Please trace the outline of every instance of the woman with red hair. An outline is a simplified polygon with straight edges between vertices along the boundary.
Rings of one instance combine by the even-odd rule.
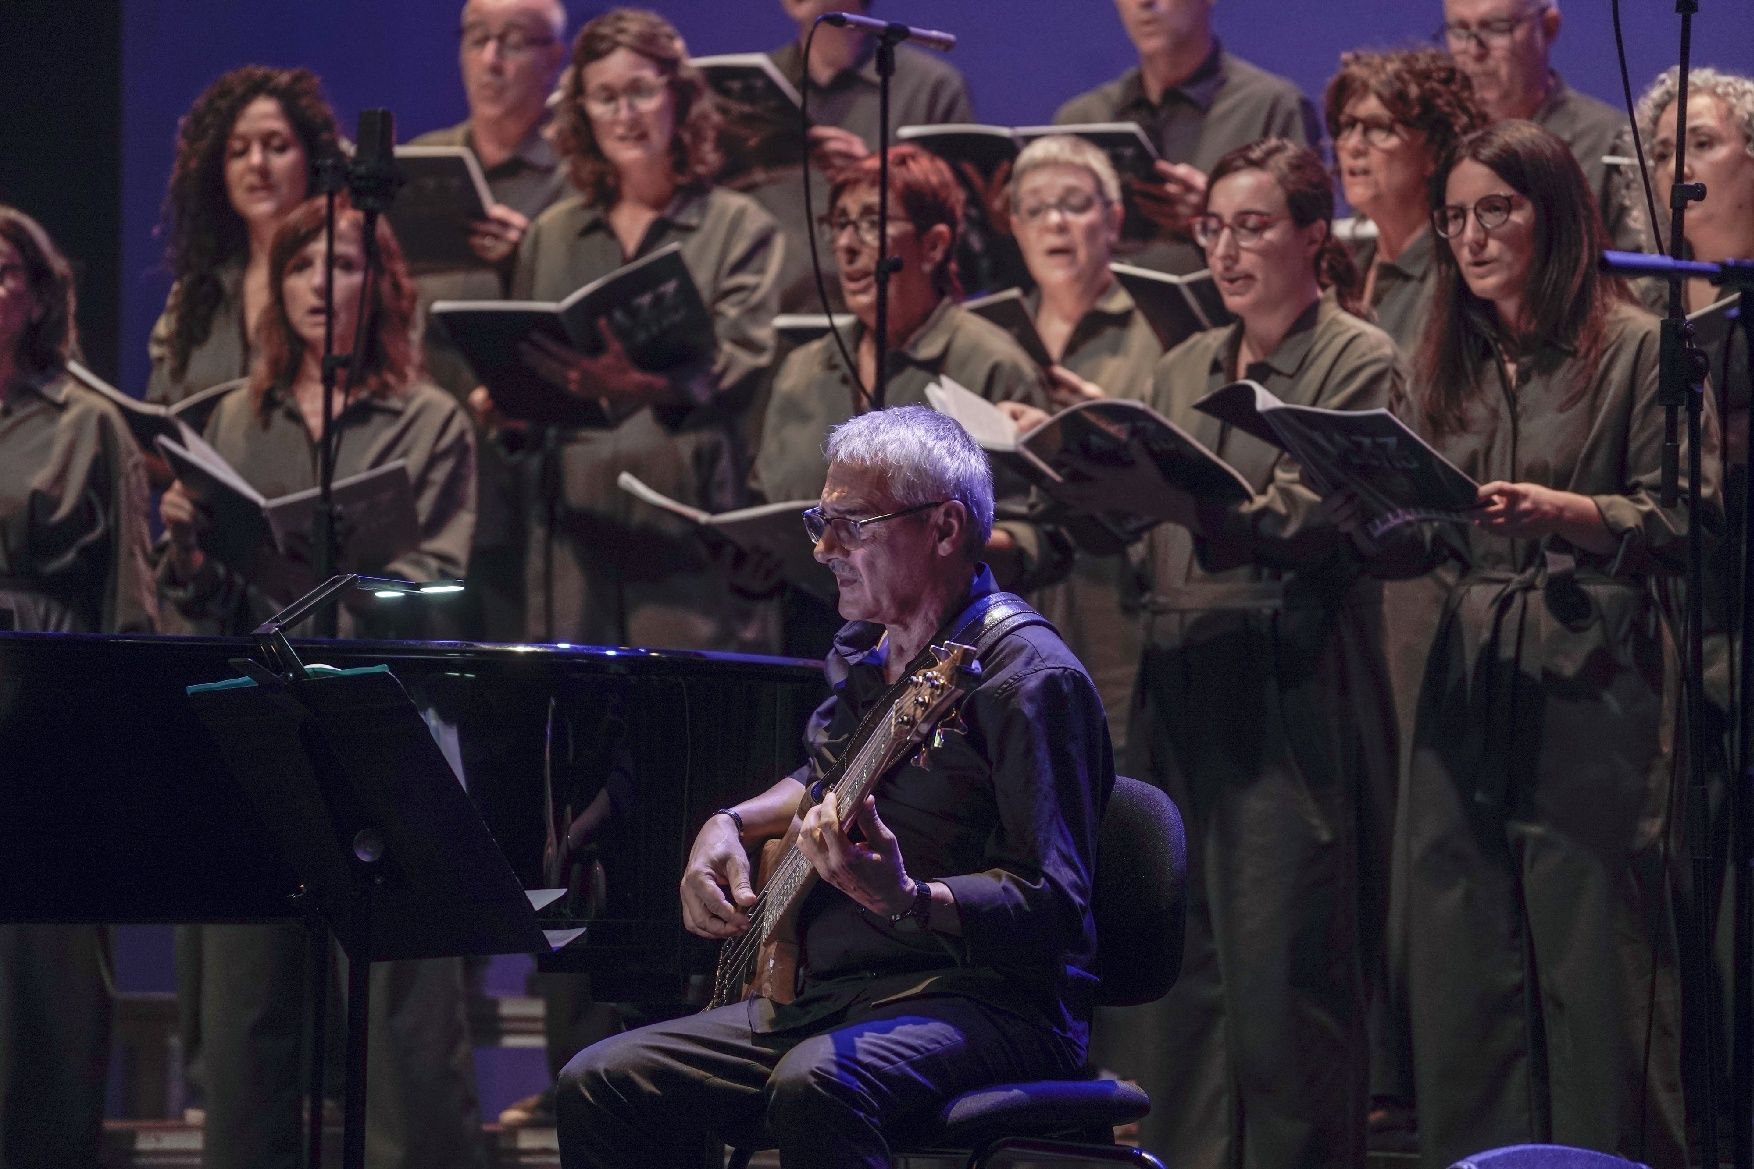
[[[335,475],[340,479],[400,460],[408,466],[419,530],[416,547],[386,564],[347,564],[349,568],[415,580],[463,576],[474,522],[474,438],[467,416],[452,396],[421,380],[413,332],[415,294],[398,243],[380,220],[374,241],[381,260],[366,313],[364,215],[341,202],[334,239],[333,336],[335,353],[365,347],[356,384],[343,369],[334,399]],[[200,1037],[206,1105],[203,1163],[212,1166],[286,1166],[295,1158],[303,1080],[300,1071],[306,941],[298,925],[207,926],[178,952],[187,1010]],[[220,399],[205,428],[206,441],[268,499],[316,486],[323,408],[325,206],[321,199],[304,202],[279,225],[268,247],[269,297],[259,317],[251,372]],[[373,969],[373,1027],[390,1033],[373,1047],[374,1089],[368,1120],[374,1147],[397,1152],[384,1163],[463,1168],[474,1164],[480,1126],[472,1078],[466,1075],[468,1045],[462,1022],[462,971],[457,960],[381,964]],[[194,633],[243,634],[297,598],[206,556],[197,539],[210,519],[179,480],[160,499],[165,532],[158,581],[167,619]],[[388,606],[341,614],[343,634],[393,636],[420,633],[397,625]]]
[[[828,212],[818,220],[823,246],[833,251],[845,304],[856,320],[848,338],[854,367],[849,368],[833,336],[825,336],[793,351],[776,374],[767,403],[754,474],[758,490],[769,500],[816,499],[827,473],[821,447],[832,426],[876,407],[926,404],[925,386],[943,376],[990,400],[1046,405],[1045,382],[1036,364],[1003,329],[962,309],[955,254],[966,201],[961,186],[944,161],[906,144],[889,150],[890,212],[887,247],[879,247],[877,208],[879,157],[872,155],[838,172],[828,192]],[[829,605],[789,591],[783,603],[788,650],[815,655],[824,652],[839,622]],[[900,262],[889,278],[887,375],[882,400],[876,401],[876,264],[885,252]],[[1031,530],[1019,524],[996,527],[988,558],[1022,548],[1025,563],[1035,558]]]
[[[349,354],[357,342],[366,346],[359,384],[349,386],[344,368],[335,398],[336,478],[344,478],[399,459],[408,464],[421,531],[418,546],[390,563],[348,566],[414,580],[459,577],[464,573],[474,518],[474,447],[468,420],[453,398],[420,379],[412,332],[415,293],[399,248],[387,224],[379,220],[375,243],[383,263],[374,280],[369,335],[358,338],[364,281],[363,214],[342,204],[335,235],[334,351]],[[321,369],[325,326],[324,204],[312,199],[293,212],[276,232],[269,253],[270,295],[257,331],[258,352],[251,373],[216,405],[205,439],[267,499],[315,487],[323,405]],[[296,597],[276,595],[204,555],[197,538],[208,519],[179,481],[166,491],[159,508],[169,538],[160,572],[162,596],[193,632],[238,633],[252,627]]]

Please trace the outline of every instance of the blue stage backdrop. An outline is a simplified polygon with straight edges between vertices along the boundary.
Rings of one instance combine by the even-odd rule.
[[[178,118],[209,80],[232,66],[253,62],[311,67],[321,75],[345,126],[352,128],[359,109],[382,105],[395,111],[400,138],[461,120],[465,112],[456,65],[457,4],[441,0],[301,0],[128,0],[124,33],[124,114],[121,384],[138,394],[147,380],[146,339],[167,290],[156,224]],[[1112,5],[1103,0],[880,0],[877,15],[947,29],[962,37],[953,59],[968,78],[979,118],[1011,125],[1047,121],[1062,100],[1117,75],[1132,63],[1131,50]],[[1438,0],[1225,0],[1217,6],[1218,31],[1231,51],[1292,79],[1315,98],[1343,51],[1357,46],[1392,46],[1427,38],[1441,19]],[[786,42],[792,30],[776,0],[666,0],[654,6],[674,20],[696,54],[765,49]],[[1573,86],[1617,105],[1621,100],[1607,0],[1567,0],[1556,64]],[[1696,21],[1695,63],[1754,71],[1754,0],[1722,0],[1704,5]],[[1678,23],[1671,0],[1624,0],[1634,91],[1675,60]],[[589,6],[571,3],[575,25],[605,5]]]

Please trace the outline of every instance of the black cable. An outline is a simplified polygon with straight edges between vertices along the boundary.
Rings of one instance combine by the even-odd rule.
[[[817,224],[812,211],[811,164],[809,144],[808,96],[811,82],[809,66],[811,48],[817,28],[827,18],[826,14],[817,17],[805,39],[800,95],[800,132],[804,140],[805,152],[802,175],[805,214],[813,274],[820,302],[828,324],[828,332],[833,338],[846,366],[862,409],[870,407],[871,395],[861,378],[857,364],[840,333],[835,321],[820,260]],[[880,143],[878,149],[887,149],[886,144]]]
[[[1645,156],[1633,98],[1620,13],[1620,0],[1612,0],[1611,9],[1621,83],[1640,177],[1642,184],[1653,242],[1657,253],[1665,253],[1667,248],[1664,242],[1648,166]],[[1677,135],[1683,131],[1677,127]],[[1606,219],[1606,209],[1602,210]]]

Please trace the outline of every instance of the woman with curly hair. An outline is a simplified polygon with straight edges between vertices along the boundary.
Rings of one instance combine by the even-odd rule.
[[[748,197],[715,186],[719,117],[701,73],[690,64],[683,40],[665,18],[641,9],[613,9],[588,23],[576,38],[555,121],[556,139],[581,194],[551,207],[534,223],[521,245],[510,294],[515,298],[559,301],[583,285],[674,242],[715,321],[718,349],[710,364],[658,375],[639,370],[613,340],[594,358],[550,342],[528,354],[545,376],[572,393],[607,403],[624,420],[609,429],[548,433],[528,564],[528,627],[531,638],[617,645],[729,649],[747,635],[752,611],[713,579],[700,544],[686,524],[633,501],[615,482],[627,470],[665,494],[715,512],[741,503],[746,466],[741,435],[752,381],[773,357],[776,283],[782,245],[774,221]],[[485,415],[492,409],[485,389],[471,399]]]
[[[1686,246],[1693,259],[1714,262],[1754,256],[1754,79],[1710,68],[1690,69],[1685,181],[1704,182],[1708,193],[1704,201],[1688,203],[1684,224]],[[1728,330],[1722,313],[1709,326],[1701,341],[1718,343],[1712,374],[1718,383],[1729,463],[1746,465],[1746,413],[1751,402],[1746,350],[1738,332]],[[1649,145],[1655,188],[1661,198],[1675,180],[1678,68],[1672,68],[1657,78],[1641,97],[1636,108],[1640,135]],[[1729,294],[1697,278],[1684,284],[1685,305],[1690,313],[1707,307]],[[1652,290],[1653,307],[1667,307],[1667,283]]]
[[[1745,620],[1737,601],[1741,594],[1750,401],[1754,398],[1746,334],[1726,310],[1736,305],[1736,293],[1694,278],[1683,285],[1684,306],[1691,313],[1718,306],[1698,319],[1696,339],[1708,357],[1723,433],[1723,469],[1728,538],[1717,544],[1706,565],[1705,683],[1710,709],[1706,732],[1711,745],[1706,765],[1716,774],[1728,776],[1741,718],[1746,718],[1745,679],[1736,678]],[[1684,222],[1685,247],[1693,259],[1712,262],[1754,257],[1754,79],[1710,68],[1690,69],[1684,181],[1705,183],[1707,198],[1687,205]],[[1654,81],[1637,104],[1637,124],[1655,170],[1652,181],[1660,199],[1675,180],[1678,68],[1671,68]],[[1669,289],[1666,281],[1643,281],[1644,302],[1658,312],[1667,312]]]
[[[333,416],[338,479],[400,460],[408,466],[419,529],[417,546],[388,564],[357,564],[358,570],[417,580],[463,576],[474,523],[474,443],[472,426],[453,396],[421,380],[413,339],[414,289],[394,236],[382,220],[376,228],[381,271],[373,281],[369,332],[356,337],[363,315],[364,216],[342,201],[335,234],[334,339],[338,353],[364,345],[363,377],[353,385],[343,372]],[[301,926],[196,926],[179,937],[179,989],[199,1040],[206,1109],[204,1165],[224,1167],[296,1165],[305,944]],[[224,392],[206,425],[206,439],[244,479],[269,499],[315,486],[322,418],[321,358],[325,325],[324,202],[313,198],[297,207],[276,229],[267,250],[269,280],[250,375]],[[461,967],[455,960],[381,964],[373,970],[373,1090],[367,1116],[373,1147],[400,1151],[383,1162],[428,1167],[477,1165],[479,1122],[463,1019]],[[159,502],[165,530],[158,580],[166,614],[191,633],[242,634],[295,599],[205,556],[197,538],[210,519],[178,481]],[[383,606],[341,616],[344,635],[407,635]]]
[[[1329,82],[1324,96],[1325,123],[1334,145],[1335,165],[1347,203],[1375,228],[1375,237],[1356,249],[1355,260],[1364,273],[1363,299],[1380,325],[1408,353],[1414,345],[1431,262],[1432,244],[1425,196],[1430,177],[1460,137],[1486,124],[1472,93],[1472,84],[1448,54],[1430,48],[1388,52],[1351,51],[1342,55],[1340,69]]]
[[[1356,245],[1353,256],[1365,274],[1363,300],[1376,321],[1408,356],[1416,346],[1433,270],[1433,243],[1427,195],[1430,179],[1460,138],[1486,124],[1469,79],[1451,55],[1431,48],[1386,52],[1348,51],[1326,89],[1323,107],[1342,191],[1355,212],[1375,228],[1375,236]],[[1397,769],[1403,769],[1411,741],[1414,707],[1444,586],[1442,573],[1384,583],[1382,636],[1398,733]],[[1380,1132],[1404,1128],[1412,1123],[1413,1084],[1404,1023],[1391,995],[1383,913],[1372,913],[1366,969],[1371,979],[1371,1126]],[[1397,781],[1392,772],[1367,787],[1367,874],[1360,887],[1369,894],[1386,890]],[[1371,895],[1378,911],[1386,909],[1380,896]]]
[[[152,365],[147,397],[169,404],[249,372],[253,327],[269,298],[268,245],[279,223],[308,196],[316,163],[338,148],[338,127],[315,74],[303,68],[284,69],[252,65],[229,71],[208,86],[179,125],[176,157],[164,202],[162,225],[173,288],[149,342]]]

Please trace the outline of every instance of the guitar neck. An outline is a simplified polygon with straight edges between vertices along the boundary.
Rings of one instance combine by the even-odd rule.
[[[863,801],[879,780],[953,708],[981,675],[974,648],[948,642],[931,647],[937,662],[909,675],[906,686],[879,710],[867,716],[854,733],[850,750],[821,782],[835,797],[843,832],[855,821]],[[728,942],[722,951],[711,1005],[723,1005],[749,972],[762,965],[750,983],[758,986],[781,970],[771,958],[761,959],[777,936],[790,931],[798,905],[814,884],[816,873],[797,845],[795,818],[785,847],[753,909],[750,931]]]
[[[825,789],[834,792],[843,830],[855,820],[862,801],[909,743],[907,728],[892,725],[886,733],[874,734],[824,780]],[[815,872],[794,840],[776,867],[765,889],[765,907],[754,929],[760,943],[765,943],[779,923],[785,920],[814,884]]]

